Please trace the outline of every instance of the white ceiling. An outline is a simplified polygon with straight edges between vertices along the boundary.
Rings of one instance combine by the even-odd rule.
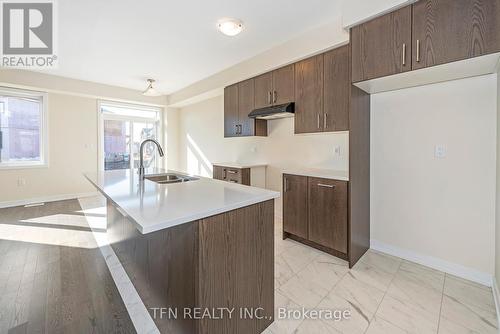
[[[339,18],[343,0],[164,0],[67,0],[58,2],[58,42],[59,68],[48,73],[67,77],[142,90],[146,85],[146,77],[157,79],[157,88],[163,93],[171,93],[282,43],[310,29]],[[245,25],[245,30],[237,37],[226,37],[216,30],[216,21],[223,17],[241,18]]]

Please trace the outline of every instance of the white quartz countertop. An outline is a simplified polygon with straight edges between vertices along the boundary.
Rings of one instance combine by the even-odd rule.
[[[145,234],[240,208],[280,197],[279,192],[216,180],[209,178],[201,177],[197,180],[179,183],[165,184],[160,184],[147,180],[140,182],[136,170],[114,170],[95,173],[88,173],[84,176],[106,197],[118,207],[120,211],[134,222],[141,233]],[[146,171],[146,174],[154,174],[164,172],[160,170]],[[179,174],[183,173],[168,171]]]
[[[213,165],[220,166],[228,167],[233,168],[243,169],[244,168],[250,168],[263,167],[267,166],[267,164],[249,163],[228,162],[227,162],[223,162],[219,163],[212,163]]]
[[[329,169],[301,167],[297,168],[284,169],[283,174],[288,174],[305,176],[323,178],[338,180],[343,181],[349,181],[349,175],[348,171],[341,171]]]

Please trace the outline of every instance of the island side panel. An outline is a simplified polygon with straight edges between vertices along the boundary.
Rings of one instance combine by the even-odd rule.
[[[202,319],[198,325],[197,333],[226,333],[251,334],[260,333],[273,322],[274,308],[274,199],[236,210],[219,215],[203,219],[198,222],[199,244],[198,263],[197,304],[203,308],[214,308],[226,307],[230,309],[235,308],[231,318],[227,317],[221,320]],[[240,319],[240,311],[245,308],[255,311],[263,308],[257,315],[267,317],[263,319]]]
[[[183,319],[183,308],[191,308],[195,307],[196,241],[197,222],[192,222],[147,234],[141,234],[133,223],[126,218],[108,201],[107,206],[107,235],[112,247],[161,333],[193,334],[196,330],[195,320],[189,319]],[[159,316],[159,310],[154,318],[154,307],[169,308],[179,311],[177,320]]]

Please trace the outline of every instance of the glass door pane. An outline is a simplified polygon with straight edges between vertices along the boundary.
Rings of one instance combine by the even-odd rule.
[[[121,120],[104,120],[104,166],[105,170],[126,169],[130,169],[130,122]]]
[[[138,168],[140,159],[139,155],[140,145],[145,139],[156,139],[156,131],[154,123],[144,122],[133,122],[132,126],[132,130],[133,134],[132,139],[133,164],[134,168]],[[156,161],[156,146],[152,143],[147,143],[144,149],[144,167],[155,167]]]

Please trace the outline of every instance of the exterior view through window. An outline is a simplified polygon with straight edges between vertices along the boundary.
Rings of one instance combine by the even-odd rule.
[[[139,164],[139,154],[140,144],[146,139],[152,138],[158,140],[158,129],[160,118],[160,109],[144,106],[140,106],[102,102],[100,105],[100,111],[102,118],[102,163],[101,168],[108,170],[138,168]],[[146,168],[157,166],[156,150],[153,144],[149,143],[145,145],[144,156],[144,164]]]
[[[0,168],[13,167],[34,166],[46,164],[45,153],[45,110],[44,101],[45,97],[43,93],[0,88]]]

